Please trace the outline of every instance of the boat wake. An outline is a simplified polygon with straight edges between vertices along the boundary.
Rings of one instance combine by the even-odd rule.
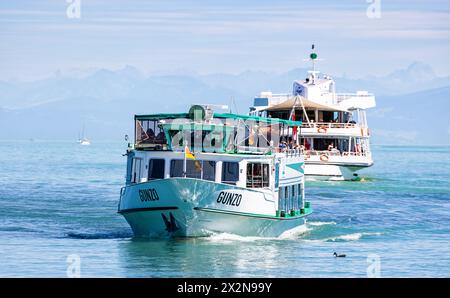
[[[231,242],[235,241],[246,242],[260,241],[277,240],[292,240],[296,239],[301,235],[311,230],[307,227],[303,225],[284,232],[278,237],[273,237],[251,236],[242,236],[234,234],[226,233],[214,233],[204,239],[214,242]]]
[[[114,239],[129,238],[133,237],[133,236],[132,232],[128,231],[117,231],[115,232],[100,232],[88,233],[70,232],[66,233],[66,237],[76,239]]]
[[[328,238],[324,239],[324,241],[329,242],[348,241],[356,241],[364,237],[369,236],[378,236],[382,234],[383,233],[377,232],[372,233],[366,232],[357,232],[359,233],[346,234]]]
[[[312,226],[317,226],[332,225],[336,225],[336,222],[333,221],[329,222],[319,222],[321,221],[315,222],[309,222],[308,220],[307,225]]]
[[[353,241],[357,241],[363,238],[373,236],[379,236],[383,234],[379,232],[356,232],[358,233],[345,234],[336,236],[328,237],[321,239],[302,239],[303,241],[308,242],[316,242],[320,243],[327,242],[342,242]]]

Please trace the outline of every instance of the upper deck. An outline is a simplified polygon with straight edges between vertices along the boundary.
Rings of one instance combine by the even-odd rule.
[[[239,115],[228,113],[215,113],[207,106],[193,105],[188,113],[140,115],[135,115],[135,149],[140,150],[175,151],[183,151],[186,146],[192,151],[199,152],[235,154],[269,154],[279,147],[281,142],[289,143],[288,134],[302,125],[302,121],[295,121],[272,118]]]

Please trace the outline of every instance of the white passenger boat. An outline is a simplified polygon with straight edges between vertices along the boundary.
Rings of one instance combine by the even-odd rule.
[[[283,132],[292,127],[300,127],[302,122],[268,118],[214,113],[210,106],[193,105],[188,113],[172,114],[135,115],[135,144],[128,147],[126,185],[121,190],[118,211],[127,220],[136,236],[205,236],[214,233],[229,233],[245,236],[264,236],[277,237],[285,232],[300,228],[305,224],[306,218],[312,211],[309,203],[304,200],[304,160],[300,150],[281,150],[278,145],[283,138]]]
[[[319,71],[315,70],[316,53],[312,52],[310,56],[314,69],[308,72],[308,77],[304,80],[294,81],[292,94],[274,94],[270,92],[263,92],[254,99],[254,106],[250,108],[250,115],[288,119],[298,119],[303,121],[301,132],[301,148],[305,155],[305,174],[307,178],[323,180],[356,180],[360,177],[356,171],[374,165],[370,148],[370,133],[366,117],[366,109],[376,107],[375,96],[365,91],[359,91],[355,93],[335,93],[335,82],[329,75],[319,76]]]

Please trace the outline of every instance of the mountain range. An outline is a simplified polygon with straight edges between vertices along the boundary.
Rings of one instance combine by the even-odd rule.
[[[78,136],[82,126],[86,126],[86,136],[94,140],[109,140],[122,139],[124,134],[132,134],[134,114],[142,114],[186,111],[191,103],[228,104],[234,112],[244,114],[252,104],[253,98],[263,91],[272,91],[276,93],[291,93],[292,81],[306,77],[307,69],[296,68],[282,73],[274,73],[259,71],[248,71],[238,74],[212,74],[202,75],[191,73],[145,75],[133,66],[127,66],[118,70],[100,69],[74,73],[63,73],[59,71],[47,79],[26,82],[18,81],[0,81],[0,139],[56,139],[75,140]],[[358,79],[349,78],[345,76],[335,78],[338,92],[353,92],[364,89],[377,95],[377,107],[367,113],[374,136],[373,142],[387,144],[450,144],[450,126],[445,113],[449,109],[450,87],[450,77],[438,77],[428,65],[416,62],[403,69],[397,70],[382,77],[371,76]]]

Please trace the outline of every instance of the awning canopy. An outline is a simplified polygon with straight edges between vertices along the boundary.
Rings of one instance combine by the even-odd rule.
[[[291,110],[295,103],[296,108],[301,109],[303,105],[307,109],[315,109],[327,111],[337,111],[348,112],[348,110],[339,106],[335,105],[327,104],[320,104],[313,101],[307,99],[301,96],[293,96],[288,99],[276,105],[263,109],[263,111],[270,111]]]

